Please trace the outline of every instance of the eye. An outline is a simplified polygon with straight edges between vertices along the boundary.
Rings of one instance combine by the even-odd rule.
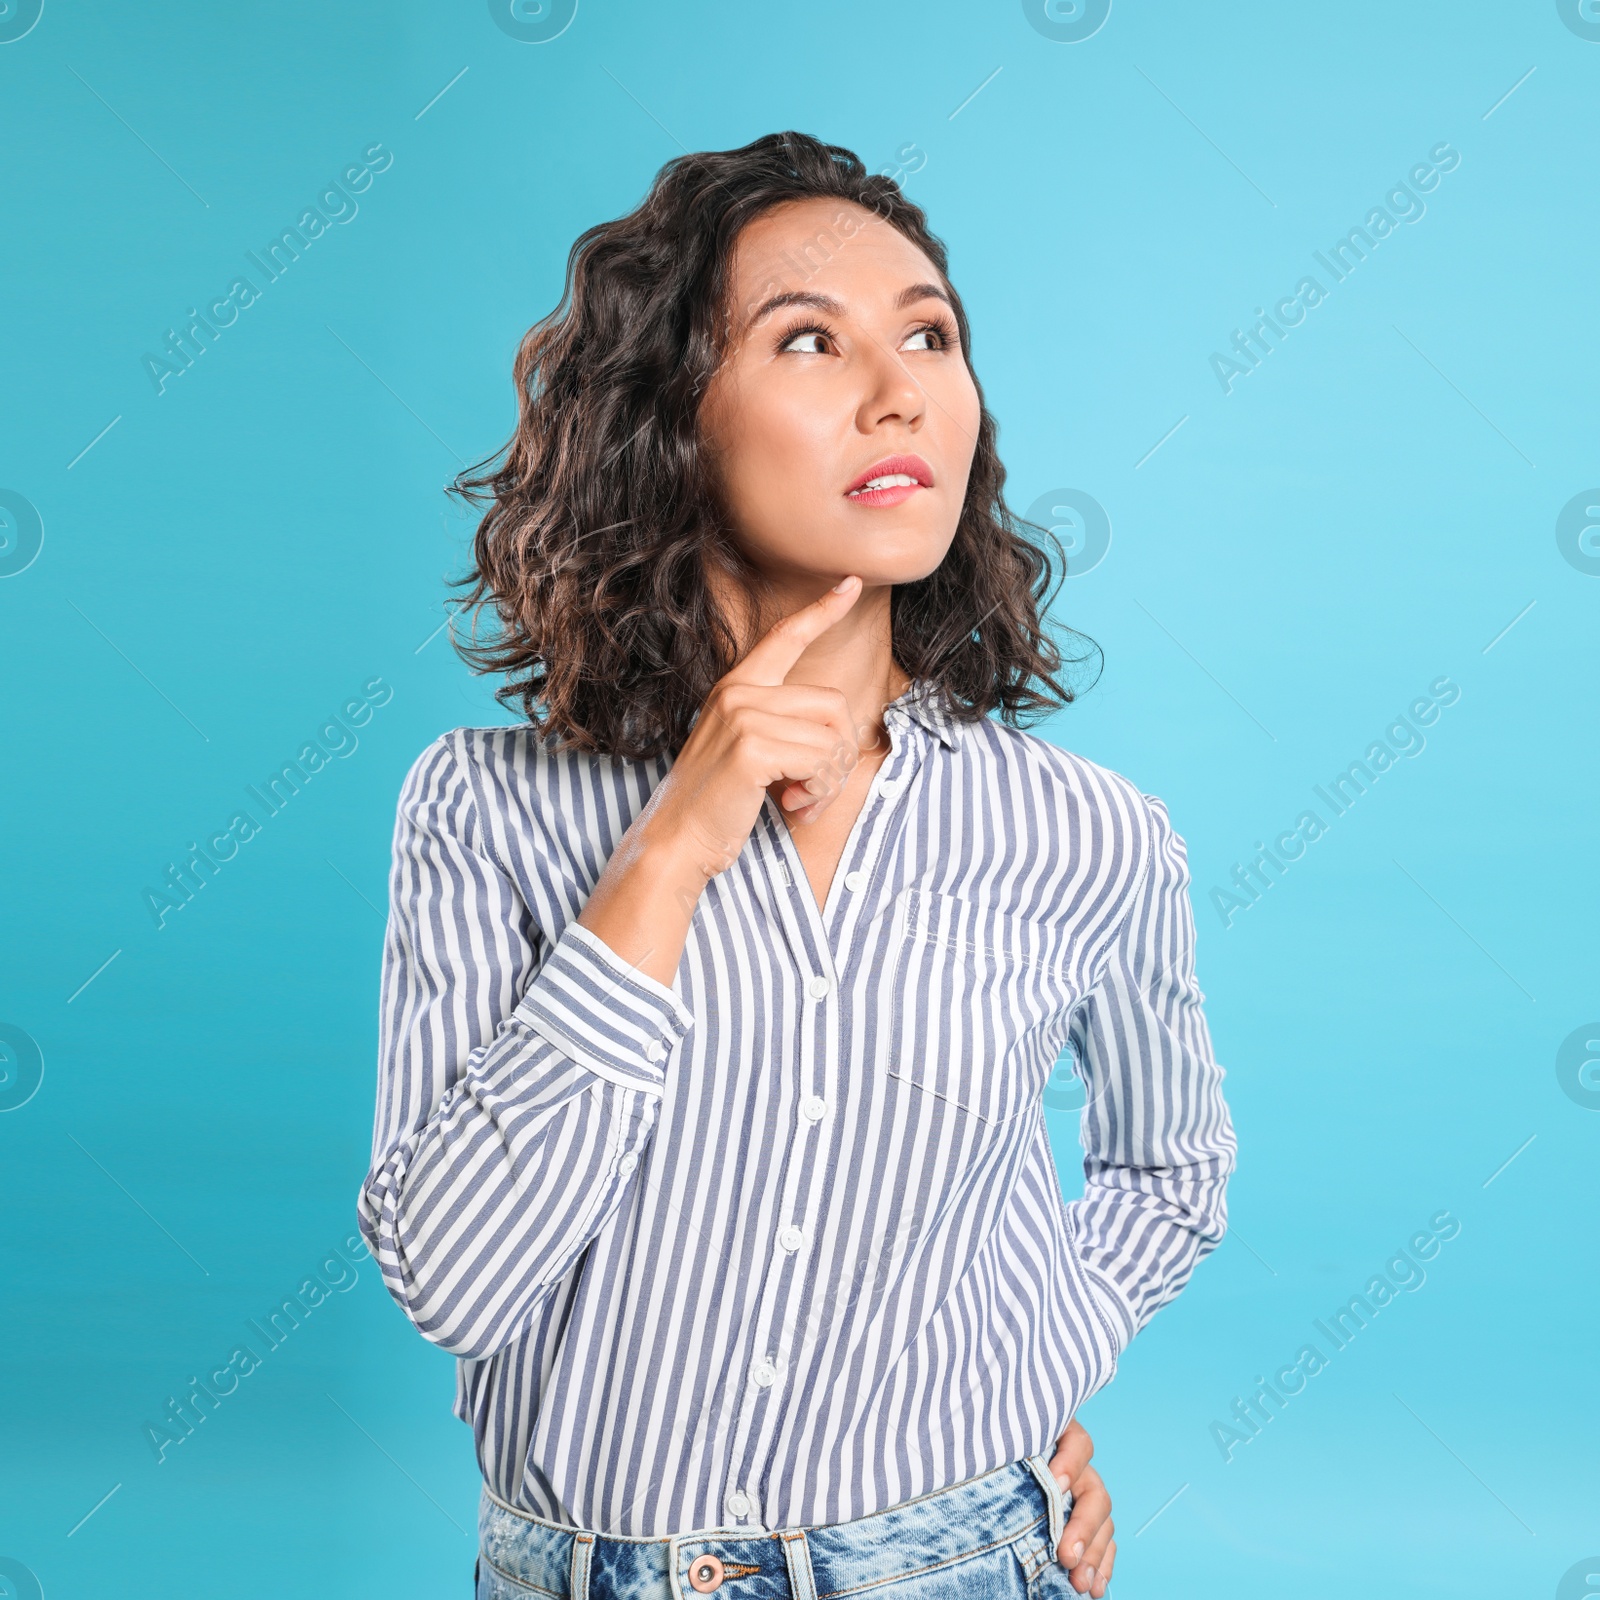
[[[779,347],[781,352],[805,354],[827,354],[831,335],[827,329],[818,325],[806,325],[789,328],[783,335]]]
[[[907,338],[901,348],[916,351],[933,351],[947,349],[954,341],[954,329],[946,325],[931,323],[917,328]]]

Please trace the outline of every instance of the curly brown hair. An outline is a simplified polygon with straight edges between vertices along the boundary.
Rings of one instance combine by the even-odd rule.
[[[700,404],[730,336],[728,289],[734,243],[748,222],[783,202],[822,197],[860,205],[897,229],[933,262],[953,304],[963,355],[971,366],[969,320],[947,277],[947,253],[920,209],[886,176],[870,174],[852,151],[789,131],[729,151],[688,154],[665,164],[635,211],[586,230],[571,248],[561,304],[525,334],[513,367],[520,415],[509,445],[457,479],[452,492],[483,511],[460,606],[474,615],[473,638],[456,646],[477,671],[507,674],[497,699],[520,707],[553,745],[642,760],[680,750],[710,689],[753,641],[738,638],[706,580],[707,561],[716,560],[755,593],[763,586],[721,511],[700,430]],[[1012,725],[1070,702],[1081,692],[1056,675],[1099,651],[1065,659],[1044,625],[1056,569],[1035,533],[1066,559],[1053,535],[1015,516],[1005,504],[994,419],[984,406],[959,526],[942,564],[925,578],[894,587],[890,601],[893,657],[912,678],[929,680],[954,715],[974,721],[996,710]],[[480,641],[476,621],[488,608],[493,631]]]

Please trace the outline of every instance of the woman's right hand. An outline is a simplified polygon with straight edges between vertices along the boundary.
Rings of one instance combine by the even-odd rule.
[[[846,697],[836,689],[784,682],[805,649],[852,608],[860,592],[861,580],[853,574],[818,599],[777,622],[711,690],[683,748],[640,819],[645,831],[658,840],[676,842],[701,867],[707,880],[729,867],[743,848],[769,789],[787,780],[778,802],[800,822],[813,821],[840,791],[860,756]]]
[[[715,684],[672,767],[620,841],[578,920],[625,961],[668,986],[681,960],[693,911],[706,884],[738,859],[769,790],[782,783],[778,802],[801,822],[813,821],[839,793],[861,755],[846,698],[839,690],[784,682],[806,647],[850,611],[861,592],[861,580],[852,574],[816,601],[781,619]]]

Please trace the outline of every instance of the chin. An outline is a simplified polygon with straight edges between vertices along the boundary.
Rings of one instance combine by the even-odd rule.
[[[867,587],[905,584],[925,578],[939,567],[953,542],[955,528],[929,527],[926,521],[894,518],[891,513],[873,513],[870,524],[852,519],[843,526],[829,520],[822,509],[811,510],[799,503],[781,528],[770,528],[747,544],[759,563],[778,571],[832,578],[843,572],[858,575]],[[797,540],[796,529],[817,530],[809,537]]]
[[[867,585],[906,584],[925,578],[941,565],[953,541],[954,530],[931,533],[907,530],[890,533],[886,532],[886,537],[864,541],[858,531],[843,547],[837,564],[843,570],[857,573]]]
[[[898,586],[917,582],[929,576],[939,568],[943,559],[943,553],[937,556],[930,556],[920,560],[880,564],[876,569],[860,570],[864,585]]]

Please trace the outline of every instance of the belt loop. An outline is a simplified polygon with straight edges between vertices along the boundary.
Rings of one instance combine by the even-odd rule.
[[[579,1532],[573,1535],[569,1589],[571,1600],[588,1600],[590,1583],[590,1571],[594,1540],[594,1534],[587,1532]]]
[[[804,1529],[781,1530],[777,1535],[783,1542],[791,1589],[791,1600],[817,1600],[816,1583]]]
[[[1055,1559],[1064,1530],[1070,1501],[1070,1496],[1064,1504],[1063,1494],[1050,1469],[1050,1456],[1040,1455],[1027,1458],[1027,1464],[1043,1489],[1047,1503],[1049,1518],[1049,1540],[1052,1559]]]

